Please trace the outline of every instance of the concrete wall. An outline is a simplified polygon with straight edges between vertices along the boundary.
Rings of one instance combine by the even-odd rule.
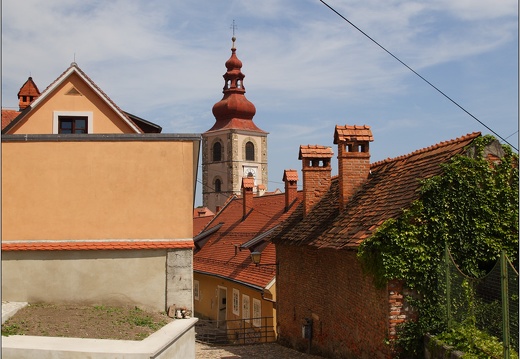
[[[17,336],[2,337],[2,358],[9,359],[27,359],[38,358],[55,359],[64,358],[73,359],[77,358],[104,359],[120,358],[125,359],[195,359],[195,328],[196,318],[175,320],[142,341],[104,340],[96,339],[62,338],[51,337]]]
[[[166,264],[166,298],[167,308],[173,305],[177,307],[185,307],[193,311],[193,250],[177,249],[179,250],[172,250],[167,253]]]
[[[165,273],[166,250],[139,250],[93,251],[3,251],[2,256],[2,299],[11,301],[61,303],[70,302],[88,304],[128,304],[158,311],[166,310],[165,295],[166,288]],[[190,253],[192,250],[183,250]]]

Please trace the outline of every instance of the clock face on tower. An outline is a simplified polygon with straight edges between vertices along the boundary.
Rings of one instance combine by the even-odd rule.
[[[256,178],[256,168],[250,167],[244,167],[244,177],[251,177]]]

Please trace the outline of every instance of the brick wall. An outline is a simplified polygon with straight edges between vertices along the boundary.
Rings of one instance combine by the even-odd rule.
[[[373,285],[372,279],[364,276],[354,251],[348,250],[314,249],[303,246],[294,246],[277,244],[277,255],[280,266],[277,278],[277,294],[279,337],[281,343],[302,351],[307,351],[309,343],[307,339],[302,339],[302,326],[304,318],[313,318],[313,334],[310,352],[334,358],[391,358],[391,349],[385,342],[390,336],[390,331],[401,318],[403,307],[399,283],[394,283],[392,287],[378,290]],[[392,320],[390,314],[397,317]]]
[[[338,167],[340,191],[340,209],[342,209],[353,195],[358,191],[367,180],[370,170],[370,154],[367,152],[345,152],[345,146],[342,144],[337,147],[339,152],[338,159]]]

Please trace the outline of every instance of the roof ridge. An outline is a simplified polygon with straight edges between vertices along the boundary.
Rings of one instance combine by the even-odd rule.
[[[481,132],[477,131],[451,140],[443,141],[433,145],[420,149],[414,151],[408,154],[407,154],[392,158],[387,158],[383,160],[378,161],[371,164],[371,167],[376,167],[380,165],[388,163],[406,159],[416,155],[428,152],[439,148],[444,147],[460,142],[475,138],[481,135]]]

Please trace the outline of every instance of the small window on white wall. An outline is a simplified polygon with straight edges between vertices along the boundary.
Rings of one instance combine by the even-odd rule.
[[[250,300],[249,296],[245,295],[243,295],[242,298],[242,319],[243,319],[247,322],[249,322],[250,316]]]
[[[257,299],[253,298],[253,325],[257,327],[260,327],[261,325],[261,301]]]
[[[241,314],[239,312],[240,308],[239,303],[239,290],[235,289],[233,289],[233,314],[237,315]]]
[[[194,300],[199,300],[199,282],[200,281],[194,280],[193,288],[194,296]]]

